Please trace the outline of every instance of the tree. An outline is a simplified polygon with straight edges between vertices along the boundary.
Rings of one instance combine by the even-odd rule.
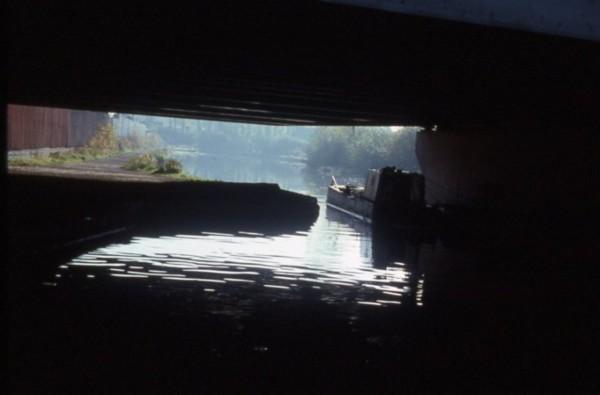
[[[313,135],[307,147],[307,158],[308,166],[313,169],[324,167],[333,167],[344,173],[349,173],[354,175],[363,174],[367,168],[378,168],[386,166],[394,166],[413,171],[418,170],[414,149],[416,129],[404,128],[397,132],[392,132],[391,128],[385,127],[324,127],[318,129]]]

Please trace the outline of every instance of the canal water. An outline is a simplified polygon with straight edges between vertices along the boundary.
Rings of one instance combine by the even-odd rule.
[[[203,231],[193,234],[171,234],[152,237],[135,236],[128,242],[111,244],[78,256],[59,266],[55,278],[56,283],[97,284],[108,289],[114,284],[128,283],[134,286],[148,287],[152,292],[185,290],[197,297],[212,301],[210,309],[219,314],[240,315],[251,315],[256,305],[272,300],[309,300],[344,308],[354,312],[363,307],[394,309],[406,304],[421,306],[425,276],[419,262],[420,249],[434,249],[432,244],[427,245],[395,239],[394,248],[374,242],[370,227],[325,206],[325,181],[309,177],[304,171],[304,164],[297,161],[271,159],[261,160],[242,157],[226,157],[186,151],[178,156],[188,173],[206,179],[241,182],[269,182],[279,184],[282,188],[318,197],[320,216],[308,231],[292,231],[280,234],[265,234],[235,229],[225,232]]]
[[[228,181],[275,182],[283,188],[318,197],[320,216],[309,230],[274,234],[236,229],[140,236],[84,252],[57,265],[55,273],[27,303],[36,312],[19,318],[28,329],[16,336],[17,364],[22,367],[14,378],[26,393],[42,389],[106,390],[125,383],[127,390],[170,392],[211,392],[275,390],[282,393],[331,391],[338,392],[374,391],[423,393],[486,392],[533,392],[560,384],[587,391],[592,383],[584,373],[593,366],[591,354],[598,330],[593,282],[578,275],[572,266],[574,251],[540,248],[530,251],[518,250],[454,249],[434,239],[425,240],[405,234],[380,234],[342,214],[327,209],[324,200],[326,177],[308,176],[301,161],[220,157],[186,151],[178,155],[187,171],[199,177]]]

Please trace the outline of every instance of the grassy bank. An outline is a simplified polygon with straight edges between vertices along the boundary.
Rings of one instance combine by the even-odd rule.
[[[79,147],[64,151],[51,152],[47,154],[36,152],[31,155],[18,158],[13,158],[8,160],[9,166],[50,166],[99,159],[109,157],[121,153],[119,140],[113,127],[109,123],[98,127],[97,131],[83,147]]]
[[[177,180],[192,181],[200,181],[200,179],[184,173],[182,164],[177,160],[166,157],[166,151],[156,149],[162,145],[153,133],[144,135],[136,133],[118,137],[112,125],[107,124],[99,127],[95,134],[84,146],[71,149],[41,149],[19,157],[9,158],[8,162],[9,166],[43,167],[58,166],[113,157],[134,152],[141,152],[127,162],[123,169],[133,171],[137,171],[152,175],[165,175]]]
[[[112,156],[120,152],[116,150],[104,150],[85,147],[80,148],[76,148],[68,151],[54,152],[47,154],[35,153],[25,157],[13,158],[9,158],[8,163],[9,166],[53,166],[85,161],[100,159]]]
[[[167,175],[175,179],[179,179],[189,181],[202,181],[202,179],[190,175],[184,172],[181,162],[175,159],[166,157],[162,152],[156,152],[152,153],[146,153],[140,154],[130,159],[123,167],[126,170],[143,172],[149,174]]]

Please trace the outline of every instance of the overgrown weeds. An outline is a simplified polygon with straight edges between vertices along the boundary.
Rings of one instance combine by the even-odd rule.
[[[143,153],[132,158],[122,167],[127,170],[141,171],[153,174],[160,174],[178,176],[177,178],[192,180],[200,180],[195,177],[184,174],[182,164],[177,159],[167,158],[161,153]]]
[[[111,151],[97,150],[85,147],[80,148],[76,148],[68,151],[54,152],[47,154],[41,154],[35,153],[30,156],[18,158],[12,158],[7,161],[10,166],[45,166],[62,165],[68,163],[99,159],[110,156],[115,152]]]
[[[48,154],[38,153],[25,157],[9,159],[9,166],[45,166],[62,165],[67,163],[91,160],[109,157],[119,153],[159,147],[163,145],[162,139],[151,133],[131,133],[123,138],[118,138],[114,129],[109,123],[99,127],[95,134],[85,146],[69,150],[52,152]],[[140,171],[153,174],[169,175],[181,180],[201,180],[184,173],[182,164],[177,159],[168,158],[165,150],[157,150],[153,152],[141,153],[128,161],[123,167],[127,170]]]
[[[155,172],[158,168],[157,156],[154,154],[147,153],[145,154],[138,155],[130,159],[123,167],[123,169],[136,171]]]
[[[118,150],[118,139],[115,130],[113,126],[109,124],[105,124],[100,126],[95,134],[91,138],[86,145],[85,148],[96,151],[112,152]]]
[[[9,159],[8,163],[12,166],[45,166],[60,165],[73,162],[77,162],[98,159],[112,156],[118,152],[118,140],[113,127],[109,123],[99,127],[97,131],[88,142],[85,146],[63,151],[57,151],[46,154],[42,153],[33,153],[32,155],[25,157]]]

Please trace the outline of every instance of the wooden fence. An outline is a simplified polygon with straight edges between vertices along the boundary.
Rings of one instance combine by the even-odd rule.
[[[7,111],[8,149],[13,150],[66,147],[76,147],[85,145],[94,134],[99,126],[110,121],[106,113],[54,108],[17,105],[10,104]]]

